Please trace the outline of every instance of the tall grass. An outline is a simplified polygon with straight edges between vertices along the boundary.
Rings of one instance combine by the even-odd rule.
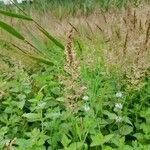
[[[81,14],[88,15],[94,11],[95,11],[95,9],[106,11],[111,8],[116,9],[120,9],[125,8],[132,5],[134,7],[136,7],[142,4],[142,3],[146,3],[149,4],[149,0],[62,0],[64,1],[60,0],[38,0],[34,2],[33,3],[32,5],[28,3],[26,4],[21,4],[22,9],[26,9],[27,11],[31,13],[34,10],[41,12],[41,11],[44,12],[50,11],[54,14],[61,19],[64,16],[73,16],[77,14]],[[2,6],[3,8],[3,5]]]
[[[0,23],[1,30],[0,39],[0,60],[9,66],[7,70],[0,73],[0,149],[28,149],[33,150],[38,149],[43,150],[47,149],[84,150],[92,149],[97,150],[117,149],[121,150],[128,149],[150,149],[150,124],[149,117],[150,111],[149,107],[150,103],[150,70],[150,58],[150,30],[149,5],[142,4],[142,7],[138,7],[128,6],[127,9],[117,10],[112,9],[115,3],[122,7],[126,1],[87,1],[80,1],[78,6],[82,3],[82,8],[85,15],[79,15],[72,17],[63,17],[62,10],[67,11],[71,5],[70,3],[75,1],[51,1],[52,3],[61,2],[55,5],[61,6],[59,19],[54,17],[47,9],[45,4],[51,5],[49,0],[48,2],[40,6],[44,8],[44,13],[40,10],[37,15],[34,9],[39,6],[41,1],[32,5],[32,11],[28,12],[20,6],[16,5],[16,13],[0,10],[1,15],[5,16]],[[100,2],[100,7],[105,9],[96,9],[93,14],[87,10],[92,9]],[[63,42],[57,41],[58,36]],[[30,71],[26,66],[31,66]],[[38,19],[44,21],[38,23]],[[38,64],[33,61],[37,60]]]

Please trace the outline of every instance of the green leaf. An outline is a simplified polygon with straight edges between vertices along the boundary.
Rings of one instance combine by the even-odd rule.
[[[29,122],[33,122],[38,121],[41,119],[41,115],[37,113],[25,113],[27,114],[23,114],[22,116],[28,119]]]
[[[104,136],[100,133],[98,134],[97,135],[92,137],[92,142],[90,146],[92,147],[95,146],[101,146],[105,143],[109,142],[114,136],[114,134],[111,134]]]
[[[47,60],[47,59],[35,56],[28,55],[26,55],[39,63],[42,63],[50,66],[54,65],[51,61]]]
[[[137,137],[135,138],[139,141],[143,141],[144,137],[144,134],[140,133],[136,133],[132,136]]]
[[[64,45],[57,40],[51,35],[48,33],[50,32],[48,32],[44,29],[38,26],[36,27],[47,37],[56,45],[62,49],[64,50],[65,49]]]
[[[125,125],[121,127],[120,130],[120,134],[122,135],[126,135],[130,134],[133,130],[133,127],[132,127],[128,125]]]
[[[6,16],[17,18],[26,20],[31,21],[33,21],[33,19],[27,16],[22,15],[9,12],[1,10],[0,9],[0,13]]]
[[[17,38],[21,40],[25,40],[25,38],[17,31],[12,27],[9,25],[1,21],[0,22],[0,27],[11,34]]]
[[[28,140],[21,138],[17,138],[15,145],[16,143],[18,147],[19,150],[19,148],[23,150],[27,149],[28,148],[29,150],[30,145]]]
[[[59,87],[55,87],[51,89],[51,92],[56,95],[60,95],[60,88]]]
[[[109,146],[106,146],[102,149],[105,150],[113,150],[113,148]]]
[[[65,135],[63,135],[62,140],[61,142],[64,147],[67,147],[71,141],[72,140],[68,139],[69,138]]]
[[[92,142],[90,146],[92,147],[96,146],[100,146],[103,145],[104,141],[103,138],[104,140],[104,136],[100,133],[94,136],[92,136]]]
[[[106,115],[107,115],[109,119],[113,120],[116,119],[117,115],[114,113],[109,112],[109,111],[106,110],[102,113]]]
[[[133,147],[128,145],[124,145],[122,148],[122,150],[134,150],[134,148]]]
[[[4,127],[6,126],[0,128],[0,136],[3,136],[9,131],[8,127]]]
[[[126,123],[130,124],[132,127],[133,125],[129,118],[127,117],[123,117],[123,121]]]
[[[65,98],[63,97],[58,97],[56,100],[60,102],[64,102],[65,100]]]
[[[104,138],[104,143],[106,143],[110,141],[114,136],[114,134],[108,134],[110,135],[106,135]]]
[[[87,145],[82,142],[75,142],[71,144],[70,144],[68,148],[65,150],[80,150],[84,148],[87,148]]]
[[[112,143],[119,147],[123,145],[125,145],[125,137],[120,137],[119,135],[115,135],[115,136],[116,137],[111,139],[111,143]]]
[[[23,108],[25,104],[25,100],[21,100],[23,101],[17,102],[17,106],[21,109],[23,109]]]
[[[41,91],[39,91],[35,99],[37,100],[35,101],[41,101],[43,99],[44,95]]]

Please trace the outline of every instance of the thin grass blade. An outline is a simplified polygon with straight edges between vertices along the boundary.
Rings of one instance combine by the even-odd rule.
[[[30,21],[34,21],[33,20],[31,17],[23,15],[18,14],[5,11],[1,10],[0,9],[0,14],[2,14],[9,17],[17,18]]]
[[[56,45],[62,49],[64,50],[65,49],[64,45],[57,40],[44,29],[38,26],[36,27],[47,37]]]
[[[12,35],[21,40],[25,40],[25,38],[17,31],[15,30],[17,29],[15,29],[9,25],[1,21],[0,22],[0,27]]]
[[[30,55],[26,55],[39,63],[43,63],[47,65],[52,66],[54,65],[52,62],[44,58],[34,56]]]

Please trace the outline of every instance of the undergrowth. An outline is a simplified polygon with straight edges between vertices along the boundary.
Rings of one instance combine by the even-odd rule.
[[[150,150],[150,121],[149,117],[150,113],[150,64],[149,60],[150,40],[150,29],[149,6],[145,6],[136,8],[130,7],[121,11],[113,11],[101,12],[100,15],[92,15],[93,20],[83,18],[82,23],[74,23],[69,20],[69,22],[60,22],[61,26],[66,29],[62,31],[63,36],[59,36],[62,42],[53,36],[34,19],[26,14],[21,7],[17,5],[19,14],[1,10],[0,13],[5,16],[0,23],[1,30],[0,41],[0,48],[1,52],[0,57],[1,64],[0,85],[0,149],[11,150],[57,150],[59,149],[70,150]]]

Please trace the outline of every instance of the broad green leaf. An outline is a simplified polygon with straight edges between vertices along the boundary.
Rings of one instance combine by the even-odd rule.
[[[123,121],[126,123],[130,124],[132,127],[133,125],[129,118],[127,117],[123,117]]]
[[[51,89],[51,92],[56,95],[59,95],[61,91],[59,87],[55,87]]]
[[[44,95],[41,91],[39,91],[35,99],[37,101],[41,101],[43,99]]]
[[[142,133],[136,133],[132,136],[137,137],[135,138],[139,141],[143,141],[144,138],[144,134]]]
[[[27,16],[13,13],[1,10],[0,9],[0,13],[6,16],[17,18],[26,20],[31,21],[33,21],[33,19]]]
[[[128,125],[123,125],[120,129],[120,134],[122,135],[126,135],[130,134],[133,130],[133,127],[132,127]]]
[[[68,137],[64,134],[62,138],[61,142],[64,147],[67,147],[71,141],[72,140],[68,139]]]
[[[58,112],[53,112],[45,114],[46,119],[47,118],[56,119],[60,117],[62,115]]]
[[[0,128],[0,136],[4,136],[8,131],[9,130],[8,127],[4,127],[6,126]]]
[[[87,145],[82,142],[75,142],[71,144],[70,144],[68,148],[65,150],[81,150],[85,148],[86,150],[87,146]]]
[[[56,45],[62,49],[65,49],[64,45],[61,43],[51,35],[48,33],[50,32],[48,32],[44,29],[38,26],[36,27],[47,37]]]
[[[104,143],[106,143],[110,141],[114,136],[114,134],[108,134],[110,135],[106,135],[104,138]]]
[[[17,31],[12,27],[9,25],[1,21],[0,22],[0,27],[11,34],[17,38],[21,40],[25,40],[25,38]]]
[[[104,141],[104,136],[100,133],[94,136],[92,136],[92,142],[90,146],[92,147],[96,146],[100,146],[103,145]]]
[[[115,144],[116,146],[120,146],[125,145],[125,137],[122,137],[118,135],[115,135],[115,137],[111,139],[111,143]]]
[[[20,100],[22,101],[17,102],[17,106],[21,109],[23,109],[23,108],[25,104],[25,100]]]
[[[133,147],[128,145],[124,145],[122,148],[122,150],[134,150],[134,148]]]
[[[3,123],[7,124],[8,120],[8,114],[7,113],[4,113],[0,115],[0,122]],[[5,111],[6,112],[7,108]]]
[[[17,145],[19,150],[22,150],[29,149],[30,145],[29,142],[30,141],[22,138],[17,138],[15,145],[16,143]]]
[[[41,119],[41,114],[35,113],[25,113],[27,114],[23,114],[22,116],[28,119],[29,122],[33,122],[38,121]]]
[[[111,134],[104,136],[100,133],[98,134],[97,135],[92,137],[92,140],[91,147],[96,146],[102,146],[103,144],[108,142],[113,138],[114,134]]]
[[[102,113],[106,115],[107,115],[109,119],[113,120],[116,119],[117,115],[114,113],[109,112],[109,111],[106,110]]]

